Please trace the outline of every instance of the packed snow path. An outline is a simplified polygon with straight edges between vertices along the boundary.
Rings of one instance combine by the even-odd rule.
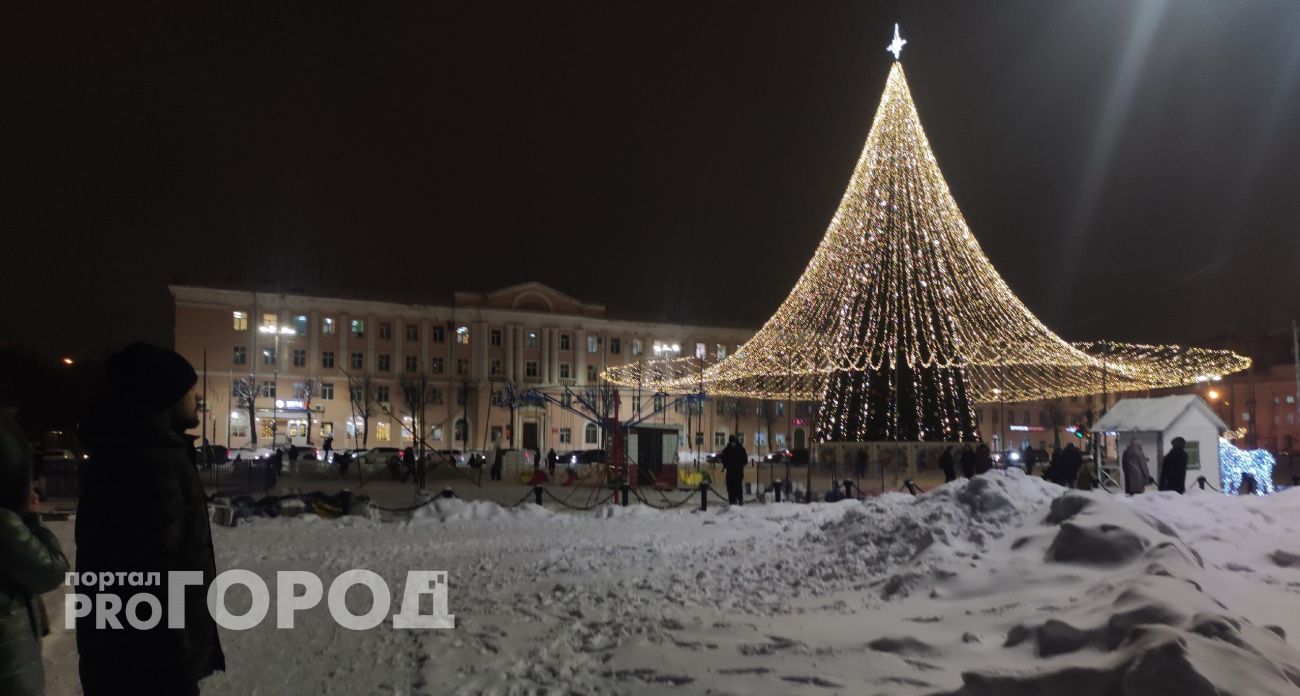
[[[273,616],[252,631],[222,633],[230,671],[204,681],[204,694],[1020,694],[1300,694],[1300,653],[1285,639],[1300,635],[1300,493],[1293,491],[1265,498],[1155,494],[1130,499],[1066,491],[1037,479],[999,473],[943,486],[920,497],[892,494],[861,503],[770,505],[661,512],[637,505],[584,515],[440,500],[408,523],[376,523],[356,518],[262,520],[215,532],[219,567],[251,569],[272,583],[277,570],[313,570],[327,583],[344,570],[367,567],[387,578],[397,600],[407,569],[448,570],[454,631],[397,631],[388,622],[371,631],[354,632],[335,626],[323,606],[299,614],[295,630],[276,630]],[[358,614],[370,606],[367,591],[354,587],[348,602]],[[234,612],[245,599],[235,590],[228,596]]]

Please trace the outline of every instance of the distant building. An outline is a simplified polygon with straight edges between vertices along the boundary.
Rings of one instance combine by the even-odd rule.
[[[426,407],[432,448],[478,450],[495,446],[562,451],[605,447],[598,428],[558,404],[503,408],[507,384],[539,389],[563,401],[566,386],[580,393],[596,383],[603,368],[636,360],[687,355],[726,357],[753,334],[743,329],[634,321],[606,317],[605,306],[582,302],[539,283],[524,283],[490,293],[457,292],[449,305],[419,305],[330,297],[174,286],[176,349],[202,371],[206,351],[208,442],[236,447],[247,444],[255,430],[259,445],[275,441],[319,446],[325,436],[333,436],[335,449],[369,446],[404,446],[411,443],[410,416],[402,385],[424,375],[437,391],[436,402]],[[691,407],[668,396],[621,389],[620,420],[645,417],[641,427],[658,431],[668,439],[653,438],[667,450],[688,451],[694,438],[705,453],[721,448],[731,434],[740,436],[752,455],[793,446],[805,446],[812,432],[810,404],[799,405],[795,413],[786,402],[718,399]],[[354,386],[368,379],[376,405],[369,420],[353,412],[348,374]],[[240,379],[256,387],[252,419],[231,392]],[[673,455],[655,445],[655,458],[673,462]]]

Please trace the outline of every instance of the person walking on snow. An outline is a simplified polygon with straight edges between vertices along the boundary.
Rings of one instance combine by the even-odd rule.
[[[1138,440],[1134,437],[1130,442],[1124,453],[1122,461],[1126,493],[1132,495],[1142,494],[1149,483],[1154,482],[1149,471],[1147,458]]]
[[[76,518],[77,573],[160,573],[161,585],[78,588],[97,606],[103,601],[119,601],[127,607],[135,594],[150,594],[163,607],[176,606],[181,615],[168,615],[152,628],[140,629],[123,620],[120,628],[96,627],[95,611],[75,620],[81,682],[85,695],[151,693],[177,695],[199,694],[198,681],[226,667],[216,625],[207,605],[208,590],[217,575],[205,492],[195,465],[195,450],[187,430],[199,426],[197,373],[181,355],[163,348],[137,342],[107,359],[106,367],[110,394],[82,424],[81,439],[91,457],[82,470],[82,491]],[[171,601],[167,579],[171,571],[188,571],[197,576],[198,583],[177,588],[180,601]]]
[[[548,472],[548,476],[553,480],[558,460],[558,456],[553,448],[550,448],[546,456],[546,465]]]
[[[724,449],[721,457],[724,470],[729,504],[743,505],[743,495],[744,473],[748,458],[746,450],[740,444],[735,436],[730,436],[727,445]]]
[[[1165,456],[1162,462],[1159,474],[1159,483],[1158,490],[1163,491],[1175,491],[1181,494],[1185,494],[1185,484],[1188,456],[1185,450],[1185,440],[1181,437],[1175,437],[1171,442],[1172,448]]]

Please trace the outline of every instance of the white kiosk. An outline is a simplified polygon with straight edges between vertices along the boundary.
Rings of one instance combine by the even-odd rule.
[[[1130,440],[1135,438],[1140,442],[1150,461],[1152,473],[1159,481],[1159,468],[1175,437],[1184,437],[1188,461],[1186,489],[1194,488],[1199,477],[1204,476],[1211,485],[1221,489],[1219,442],[1220,434],[1227,429],[1226,425],[1206,402],[1196,395],[1176,395],[1167,397],[1122,399],[1101,418],[1092,425],[1093,432],[1118,436],[1117,451],[1120,458]],[[1120,484],[1123,491],[1123,466],[1120,470]]]

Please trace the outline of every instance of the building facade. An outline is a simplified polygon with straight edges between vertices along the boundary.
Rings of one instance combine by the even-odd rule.
[[[637,360],[688,355],[724,357],[749,339],[751,330],[630,321],[606,317],[604,306],[582,302],[539,283],[525,283],[490,293],[457,292],[449,305],[422,305],[173,285],[176,349],[199,368],[206,393],[204,432],[210,443],[231,447],[280,445],[319,446],[330,436],[335,449],[411,445],[414,432],[407,387],[423,382],[431,393],[424,410],[427,444],[434,449],[485,450],[500,447],[564,451],[604,448],[604,432],[565,405],[578,408],[605,368]],[[662,462],[720,450],[730,435],[739,435],[752,456],[792,446],[805,447],[813,430],[811,404],[722,399],[691,404],[674,396],[619,389],[619,420],[664,433]],[[510,393],[534,388],[554,401],[510,405]]]

